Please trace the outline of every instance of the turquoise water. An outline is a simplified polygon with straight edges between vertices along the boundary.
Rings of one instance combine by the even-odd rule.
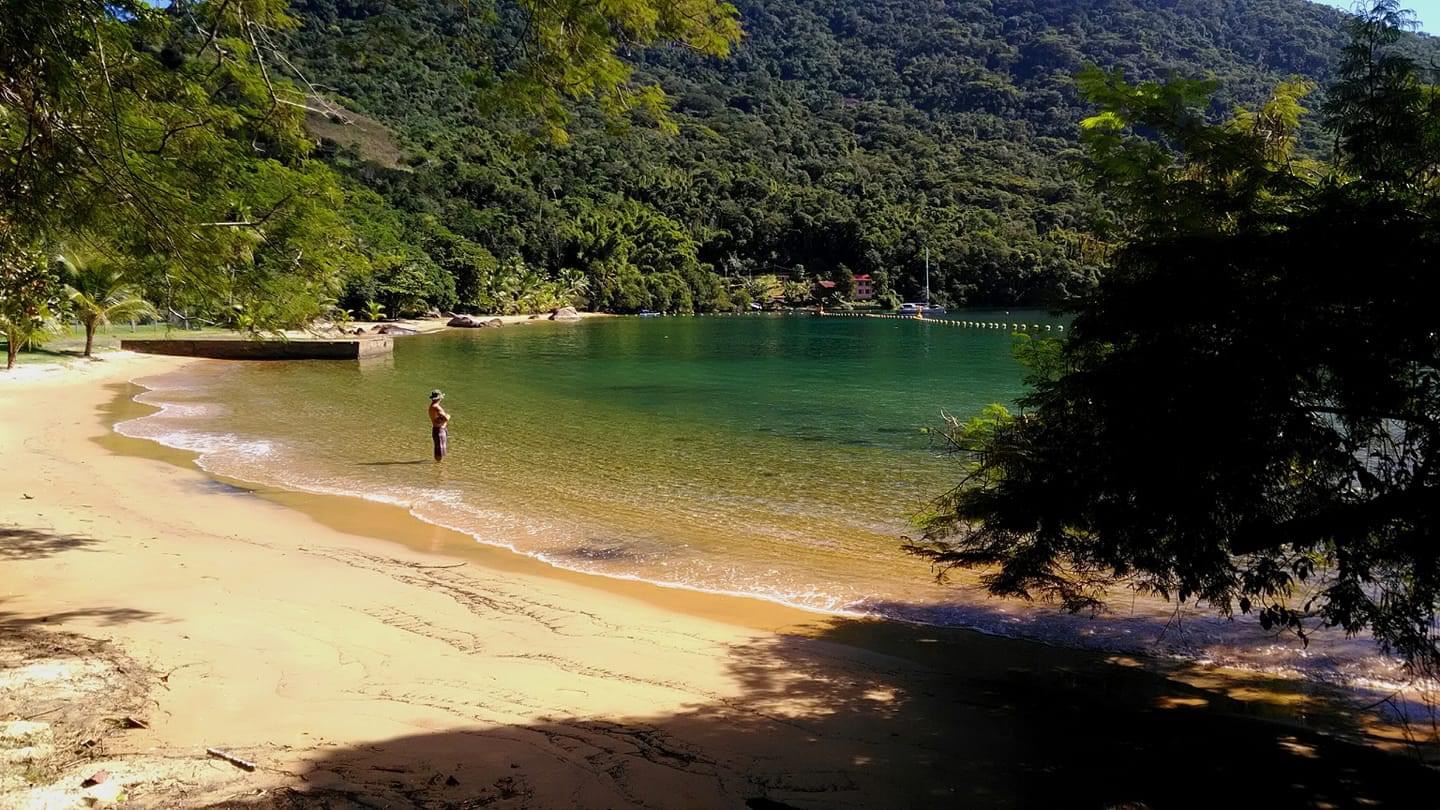
[[[140,431],[159,439],[204,450],[203,465],[221,474],[320,491],[352,494],[403,504],[422,517],[569,567],[708,589],[755,594],[825,609],[849,609],[875,598],[919,597],[901,585],[930,587],[925,564],[898,551],[911,517],[956,480],[958,469],[931,433],[946,412],[963,416],[1022,394],[1022,373],[1011,354],[1011,333],[898,320],[759,315],[739,317],[623,318],[538,323],[399,339],[392,360],[362,364],[314,362],[204,365],[171,381],[157,396],[172,406]],[[451,456],[442,466],[431,463],[425,407],[432,387],[447,391]],[[1042,313],[1031,312],[1025,323],[1050,323]]]
[[[575,323],[542,322],[397,339],[394,356],[378,362],[203,363],[146,383],[162,413],[119,426],[125,432],[200,452],[200,465],[220,475],[303,490],[356,496],[402,505],[418,517],[569,569],[758,597],[814,609],[958,624],[996,632],[1119,649],[1158,649],[1265,668],[1303,668],[1326,673],[1378,671],[1369,642],[1317,635],[1307,651],[1248,622],[1226,622],[1201,609],[1176,626],[1172,605],[1120,594],[1124,608],[1101,620],[1063,615],[1043,605],[989,599],[977,590],[973,573],[937,585],[925,563],[900,551],[912,517],[958,480],[961,470],[932,433],[946,413],[964,418],[995,402],[1010,403],[1023,393],[1022,370],[1011,356],[1012,332],[903,320],[768,316],[598,319]],[[432,387],[447,391],[451,458],[432,463],[426,405]],[[1001,320],[1059,325],[1041,312],[965,313],[956,319]]]

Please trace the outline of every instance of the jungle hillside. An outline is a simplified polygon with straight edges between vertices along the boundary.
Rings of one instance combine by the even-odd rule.
[[[1092,112],[1075,86],[1086,64],[1118,70],[1130,80],[1213,79],[1219,87],[1210,109],[1217,121],[1264,101],[1278,84],[1294,76],[1328,86],[1347,39],[1344,13],[1302,0],[746,0],[736,3],[745,37],[727,58],[672,44],[622,49],[640,84],[663,87],[670,109],[661,121],[641,114],[620,123],[597,103],[568,103],[560,137],[493,93],[495,74],[518,55],[500,47],[479,55],[457,34],[477,25],[507,30],[505,17],[477,19],[458,4],[305,0],[293,6],[302,24],[288,41],[297,66],[334,108],[310,118],[326,161],[345,177],[353,219],[369,226],[370,250],[392,257],[347,280],[346,301],[385,299],[399,305],[501,311],[537,294],[583,294],[584,305],[607,310],[719,311],[805,295],[810,281],[870,273],[882,301],[915,300],[921,293],[928,247],[934,299],[948,306],[1058,304],[1092,287],[1109,253],[1116,229],[1107,205],[1081,178],[1078,122]],[[1427,60],[1440,57],[1435,39],[1408,35],[1403,48]],[[1312,122],[1303,133],[1302,151],[1325,152],[1324,136]]]

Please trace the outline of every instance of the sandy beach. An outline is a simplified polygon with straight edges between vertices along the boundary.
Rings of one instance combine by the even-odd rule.
[[[112,433],[115,421],[144,413],[131,380],[175,368],[184,360],[117,353],[61,370],[34,365],[0,382],[0,720],[26,722],[36,751],[50,745],[49,759],[0,758],[0,807],[83,807],[83,780],[98,771],[135,806],[852,807],[1015,807],[1414,806],[1412,796],[1437,794],[1440,780],[1398,729],[1294,683],[1085,653],[965,632],[838,619],[763,602],[566,573],[415,520],[399,509],[341,498],[262,490],[205,476],[180,452]],[[205,753],[213,747],[255,767],[252,771]]]

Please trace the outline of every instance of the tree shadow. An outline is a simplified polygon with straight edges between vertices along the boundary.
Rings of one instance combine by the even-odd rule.
[[[95,539],[82,536],[64,535],[33,529],[10,527],[0,527],[0,560],[24,560],[44,558],[69,551],[82,550],[91,550],[99,543]]]
[[[1309,725],[1305,708],[1279,713],[1274,704],[1245,702],[1086,653],[962,632],[840,620],[815,635],[778,635],[731,648],[726,668],[734,689],[674,712],[644,717],[543,717],[533,722],[422,734],[342,748],[319,748],[299,774],[307,789],[217,806],[338,807],[383,805],[451,807],[928,807],[1209,808],[1231,806],[1318,807],[1412,807],[1417,796],[1438,795],[1440,774],[1410,758],[1350,742]],[[1265,690],[1272,682],[1256,677],[1247,686]]]
[[[99,607],[77,609],[42,615],[25,615],[0,610],[0,632],[11,632],[44,626],[59,627],[74,619],[91,620],[98,620],[100,624],[110,626],[133,622],[159,620],[160,615],[150,611],[128,608],[106,608]]]
[[[1204,660],[1223,666],[1245,667],[1303,668],[1308,677],[1295,680],[1297,686],[1343,683],[1366,704],[1379,701],[1389,693],[1367,688],[1353,675],[1358,656],[1371,657],[1376,665],[1396,664],[1368,636],[1352,637],[1339,628],[1308,627],[1309,637],[1303,641],[1287,628],[1266,629],[1254,614],[1224,615],[1194,603],[1152,602],[1148,609],[1125,611],[1117,598],[1099,614],[1075,613],[1044,601],[1024,602],[997,600],[970,584],[967,596],[942,604],[869,599],[862,604],[868,614],[909,623],[964,628],[988,634],[1109,653],[1123,653],[1155,659]],[[1156,608],[1166,609],[1166,614],[1155,613]]]
[[[81,358],[91,361],[100,362],[101,358],[93,354],[90,358],[85,357],[83,350],[79,348],[33,347],[27,347],[20,353],[22,357],[26,356],[62,359],[77,359]],[[3,341],[0,341],[0,346],[3,346]]]

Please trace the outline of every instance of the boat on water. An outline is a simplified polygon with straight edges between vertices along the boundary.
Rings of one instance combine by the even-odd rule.
[[[903,303],[898,311],[900,315],[923,316],[944,315],[947,311],[943,306],[931,304],[919,303]]]
[[[925,299],[923,303],[903,303],[898,311],[902,315],[917,317],[937,316],[946,314],[946,309],[942,306],[930,303],[930,273],[929,250],[927,245],[925,249]]]

